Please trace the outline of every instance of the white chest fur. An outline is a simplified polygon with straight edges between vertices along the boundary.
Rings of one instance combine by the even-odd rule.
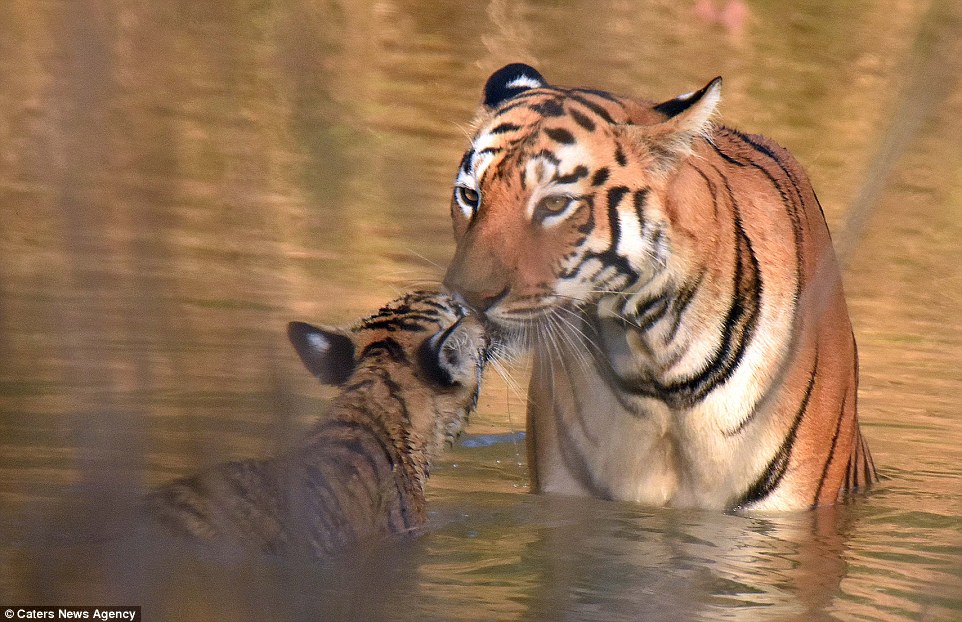
[[[754,360],[761,360],[786,346],[759,340],[751,344],[745,354],[747,365],[693,406],[671,405],[661,397],[624,389],[612,367],[619,357],[617,350],[560,338],[535,352],[535,363],[530,387],[529,428],[532,433],[539,489],[544,492],[593,496],[651,504],[685,507],[726,508],[748,487],[777,448],[779,435],[768,422],[765,411],[777,406],[778,394],[765,396],[763,388],[771,378],[759,378],[752,370]],[[730,431],[753,410],[753,425],[733,435]],[[632,348],[625,346],[620,356],[626,360]]]

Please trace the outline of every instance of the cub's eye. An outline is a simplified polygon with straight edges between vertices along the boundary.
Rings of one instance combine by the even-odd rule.
[[[469,208],[472,212],[476,211],[480,203],[480,194],[475,190],[471,188],[463,186],[457,186],[455,190],[456,199],[461,206]]]

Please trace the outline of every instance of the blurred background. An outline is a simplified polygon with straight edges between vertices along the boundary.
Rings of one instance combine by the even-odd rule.
[[[461,2],[457,0],[3,0],[0,11],[0,601],[76,604],[110,596],[117,604],[153,603],[154,619],[198,619],[207,602],[232,603],[231,620],[262,614],[302,619],[337,601],[336,617],[358,618],[359,600],[382,607],[372,616],[394,619],[747,619],[942,620],[962,617],[962,8],[953,0],[659,1],[602,0]],[[885,483],[868,498],[810,515],[764,518],[641,508],[625,504],[528,496],[523,442],[525,366],[522,360],[507,383],[492,373],[465,442],[448,454],[431,481],[432,532],[399,558],[377,599],[359,598],[357,585],[319,586],[311,565],[266,569],[255,560],[231,568],[181,559],[161,565],[141,540],[111,546],[103,532],[94,537],[113,566],[49,541],[68,522],[94,521],[152,486],[226,459],[272,455],[290,444],[321,411],[328,396],[301,367],[285,338],[286,321],[350,322],[415,285],[439,280],[454,249],[448,213],[451,185],[485,79],[495,68],[512,61],[529,62],[556,84],[590,86],[662,101],[724,75],[722,123],[770,137],[790,149],[809,170],[845,265],[845,283],[861,358],[860,417]]]

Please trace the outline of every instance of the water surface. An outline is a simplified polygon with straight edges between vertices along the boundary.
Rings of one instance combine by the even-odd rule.
[[[346,619],[952,620],[962,618],[962,158],[962,88],[958,79],[962,12],[954,1],[748,2],[743,14],[712,12],[706,2],[455,2],[321,0],[259,1],[8,0],[0,6],[0,505],[0,602],[138,602],[160,619],[302,619],[322,613]],[[517,59],[534,64],[551,80],[667,99],[724,75],[723,122],[768,135],[792,150],[809,170],[846,264],[845,282],[861,358],[860,418],[885,482],[871,495],[824,511],[788,516],[740,516],[528,495],[524,458],[524,365],[513,371],[514,388],[491,373],[467,442],[448,454],[431,481],[432,524],[417,543],[334,568],[301,560],[208,560],[124,528],[105,528],[107,516],[151,486],[225,459],[268,455],[288,446],[321,410],[330,393],[314,385],[283,338],[287,320],[348,322],[418,283],[438,281],[454,249],[447,212],[451,182],[486,75]],[[74,526],[86,544],[72,546]]]

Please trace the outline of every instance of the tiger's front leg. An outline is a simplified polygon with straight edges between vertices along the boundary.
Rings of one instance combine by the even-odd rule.
[[[681,478],[676,436],[671,431],[671,415],[666,408],[653,405],[641,412],[631,405],[622,404],[593,365],[588,365],[583,357],[567,349],[560,352],[536,351],[529,391],[527,419],[527,452],[532,491],[565,495],[586,495],[609,499],[628,500],[658,506],[669,504],[677,492]]]

